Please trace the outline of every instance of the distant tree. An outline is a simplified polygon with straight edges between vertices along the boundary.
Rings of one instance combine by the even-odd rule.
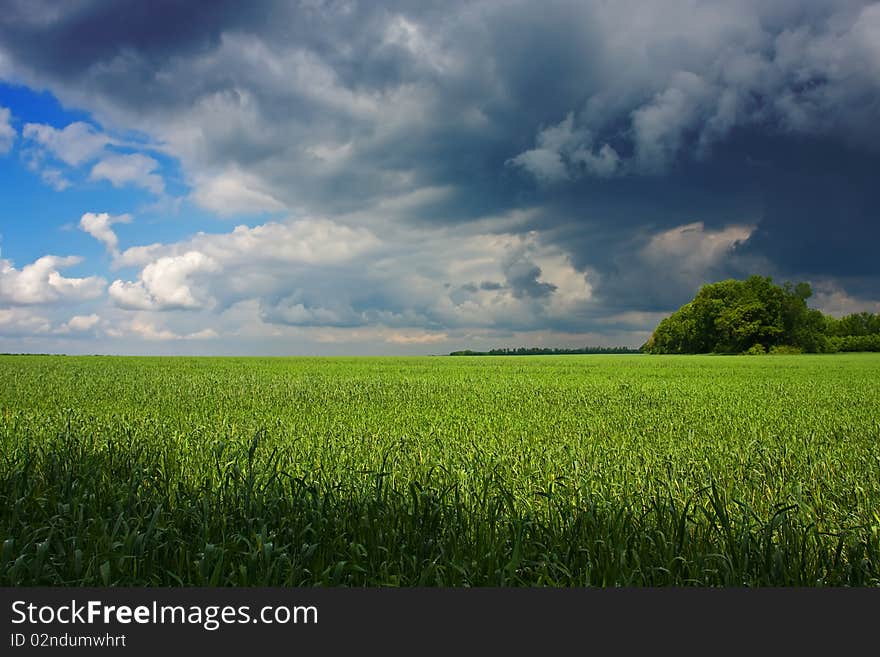
[[[639,353],[640,349],[629,347],[594,347],[572,348],[524,347],[514,348],[498,348],[483,352],[468,350],[455,351],[450,353],[451,356],[512,356],[535,355],[566,355],[589,354],[628,354]]]
[[[770,351],[773,347],[786,346],[809,352],[826,351],[828,323],[822,312],[808,308],[806,301],[813,293],[808,283],[774,285],[770,277],[752,276],[743,281],[732,279],[704,285],[693,300],[662,321],[642,349],[651,353],[741,353],[751,350],[758,353]]]
[[[838,320],[832,319],[829,323],[829,335],[846,336],[864,336],[880,333],[880,314],[874,314],[867,312],[862,312],[853,314],[843,317]]]

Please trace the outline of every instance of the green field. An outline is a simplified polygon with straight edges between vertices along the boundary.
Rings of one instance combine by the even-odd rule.
[[[0,356],[0,585],[450,585],[657,586],[880,585],[880,353],[826,356],[605,356],[244,359]]]

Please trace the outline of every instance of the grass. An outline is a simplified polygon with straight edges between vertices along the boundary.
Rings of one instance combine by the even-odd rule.
[[[0,585],[90,585],[677,586],[880,585],[880,354],[770,358],[627,356],[309,359],[53,357],[0,357]]]

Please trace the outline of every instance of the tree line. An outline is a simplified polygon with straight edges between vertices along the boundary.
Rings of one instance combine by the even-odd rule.
[[[553,348],[519,347],[517,348],[498,348],[485,351],[462,350],[451,352],[449,356],[505,356],[528,355],[550,355],[573,354],[619,354],[640,353],[640,349],[629,347],[594,347],[572,348]]]
[[[807,300],[813,293],[808,283],[775,285],[770,277],[752,276],[745,280],[731,279],[704,285],[694,299],[660,322],[641,350],[647,353],[664,354],[707,353],[829,353],[845,351],[880,351],[880,314],[861,312],[837,319],[807,306]]]

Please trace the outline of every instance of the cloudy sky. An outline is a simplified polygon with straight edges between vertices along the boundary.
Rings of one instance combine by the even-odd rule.
[[[756,273],[814,285],[812,305],[836,315],[863,310],[880,311],[880,184],[880,3],[856,1],[585,0],[580,2],[370,2],[305,0],[299,2],[1,0],[0,13],[0,351],[87,353],[311,354],[445,353],[459,347],[641,345],[660,318],[689,299],[702,283]]]

